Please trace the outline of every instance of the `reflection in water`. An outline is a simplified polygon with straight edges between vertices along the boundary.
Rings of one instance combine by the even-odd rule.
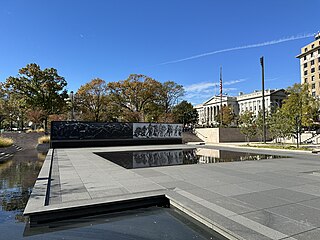
[[[22,214],[31,192],[33,186],[40,170],[43,162],[37,159],[37,155],[36,151],[32,150],[27,150],[16,153],[12,158],[5,162],[0,164],[0,216],[10,212],[14,213],[15,217],[14,221],[24,222],[28,219],[24,217],[23,218]]]
[[[195,149],[180,149],[176,150],[171,150],[143,151],[109,152],[104,152],[94,153],[121,166],[128,169],[140,168],[151,167],[166,166],[186,164],[195,164],[198,162],[198,158],[196,155]]]
[[[173,208],[168,208],[150,207],[148,208],[143,208],[121,212],[79,218],[50,223],[38,227],[26,228],[23,236],[41,236],[47,239],[58,239],[62,238],[73,239],[126,239],[157,239],[161,240],[174,239],[213,239],[211,240],[226,239],[209,229],[199,224],[194,220]]]
[[[239,152],[222,150],[212,149],[199,148],[197,149],[196,150],[196,155],[198,156],[199,162],[204,164],[211,163],[227,162],[244,161],[253,161],[265,159],[283,158],[287,158],[283,156],[272,155],[260,154],[244,152]]]
[[[100,152],[96,154],[125,168],[130,169],[152,167],[166,166],[186,164],[202,164],[224,162],[247,161],[276,158],[284,158],[283,156],[269,155],[252,153],[242,152],[227,151],[214,149],[198,148],[194,148],[192,149],[161,150],[143,151],[109,152]]]
[[[45,160],[47,153],[40,152],[39,151],[37,155],[38,159],[38,160],[43,161]]]

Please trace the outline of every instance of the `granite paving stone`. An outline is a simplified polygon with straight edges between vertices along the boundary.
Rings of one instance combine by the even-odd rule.
[[[320,183],[319,185],[313,184],[305,184],[303,185],[295,186],[288,188],[288,189],[299,192],[313,195],[320,197]]]
[[[119,188],[112,188],[108,189],[100,190],[89,191],[89,194],[91,198],[98,198],[112,196],[127,194],[130,192],[125,188],[123,187]]]
[[[211,215],[210,219],[214,219],[214,221],[217,221],[220,217],[225,218],[225,217],[228,219],[223,221],[223,228],[229,224],[232,225],[228,227],[233,229],[234,225],[240,224],[243,227],[240,233],[234,230],[232,230],[241,236],[248,231],[251,234],[246,234],[246,239],[253,239],[259,237],[256,235],[260,235],[259,232],[262,233],[261,239],[280,239],[288,236],[282,233],[262,225],[257,222],[251,220],[240,215],[236,214],[230,210],[219,206],[211,202],[205,200],[184,190],[176,190],[177,193],[185,197],[190,201],[197,202],[197,204],[201,206],[198,210],[196,206],[193,206],[193,209],[205,216],[208,214],[209,209],[214,212],[215,216],[214,218]],[[249,228],[251,231],[246,230]]]
[[[177,180],[177,181],[168,182],[158,183],[162,186],[166,188],[175,188],[177,187],[181,189],[187,189],[198,188],[198,186],[192,184],[184,181]]]
[[[143,169],[134,169],[136,170],[132,170],[136,173],[142,176],[147,178],[149,177],[153,177],[166,176],[165,174],[155,170],[150,169],[152,170],[147,169],[149,170]]]
[[[263,179],[263,182],[268,184],[276,186],[282,188],[288,188],[302,185],[304,184],[298,181],[294,181],[286,180],[288,179],[281,176],[277,176],[279,177],[269,178],[267,178]]]
[[[320,199],[318,196],[318,198],[310,200],[304,201],[299,202],[298,204],[299,204],[309,207],[315,208],[320,210]]]
[[[292,236],[294,239],[301,240],[315,240],[319,239],[320,234],[320,230],[319,228],[315,228],[317,229],[314,229],[297,234]],[[285,240],[287,240],[287,238],[282,239]]]
[[[261,193],[257,192],[252,192],[254,193],[245,194],[234,196],[231,197],[233,198],[248,204],[254,207],[254,208],[261,209],[290,204],[291,202],[281,199],[265,195]]]
[[[214,201],[213,200],[218,198],[222,198],[223,196],[214,192],[210,191],[207,189],[197,187],[197,188],[184,189],[186,190],[186,191],[198,196],[203,199],[210,201]]]
[[[267,211],[286,217],[297,221],[306,225],[308,225],[314,227],[320,227],[320,220],[319,222],[320,216],[320,210],[318,209],[313,208],[305,206],[298,204],[290,204],[288,205],[280,206],[267,209]]]
[[[166,189],[162,187],[161,186],[150,183],[146,183],[148,184],[134,185],[129,185],[123,186],[124,188],[130,192],[134,193],[137,192],[155,191],[158,190],[162,190]]]
[[[205,189],[207,189],[224,196],[234,196],[248,193],[255,192],[252,190],[241,187],[236,184],[227,184],[229,185],[216,186],[208,188]]]
[[[172,182],[175,180],[173,177],[166,175],[162,176],[152,177],[149,177],[147,178],[156,183],[159,183]]]
[[[152,168],[126,169],[95,154],[95,152],[107,152],[151,149],[156,150],[186,148],[191,148],[185,145],[151,145],[147,146],[136,146],[70,149],[54,149],[54,159],[58,164],[54,166],[52,174],[57,178],[53,183],[50,205],[44,207],[44,202],[49,166],[50,151],[41,171],[26,209],[26,214],[35,211],[53,211],[73,207],[122,201],[146,197],[164,195],[170,199],[171,204],[212,228],[227,233],[235,239],[257,240],[272,239],[315,239],[319,236],[320,218],[320,175],[316,176],[311,172],[320,170],[320,163],[317,157],[303,152],[298,154],[288,151],[282,153],[288,153],[293,158],[205,164],[166,166]],[[267,152],[277,156],[276,151],[268,150],[256,150],[256,152]],[[203,146],[207,148],[216,148],[209,146]]]
[[[266,190],[276,189],[279,188],[273,185],[257,181],[249,181],[242,183],[240,183],[236,184],[240,187],[251,190],[253,192],[258,192]]]
[[[304,224],[298,221],[285,217],[272,213],[266,210],[259,210],[253,212],[241,214],[243,216],[268,227],[276,230],[290,236],[298,233],[307,231],[313,228],[312,226]]]
[[[91,198],[88,192],[79,192],[81,193],[73,192],[68,192],[70,193],[66,193],[62,194],[62,200],[63,202],[74,201],[82,200],[87,199],[91,199]]]
[[[222,207],[228,209],[237,214],[240,214],[255,211],[258,209],[254,207],[253,206],[243,202],[237,200],[229,197],[225,197],[223,196],[219,198],[205,199]]]
[[[259,192],[262,194],[264,194],[273,197],[283,199],[290,202],[298,202],[302,201],[307,200],[318,198],[316,195],[312,195],[295,191],[287,189],[281,188],[277,188],[279,189],[275,189],[264,191]]]

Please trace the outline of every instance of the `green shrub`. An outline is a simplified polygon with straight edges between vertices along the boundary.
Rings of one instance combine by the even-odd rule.
[[[12,145],[13,144],[13,140],[9,138],[6,138],[0,137],[0,148],[3,147],[8,147]]]

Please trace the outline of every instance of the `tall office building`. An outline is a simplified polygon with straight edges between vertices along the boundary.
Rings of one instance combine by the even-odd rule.
[[[315,40],[311,43],[301,48],[301,53],[296,57],[300,59],[301,82],[301,84],[306,83],[309,85],[309,91],[311,92],[312,96],[316,96],[319,97],[320,95],[320,33],[319,33],[315,35]]]

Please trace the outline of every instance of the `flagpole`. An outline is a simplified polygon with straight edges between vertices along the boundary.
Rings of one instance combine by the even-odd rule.
[[[222,87],[223,89],[222,80],[222,68],[220,65],[220,127],[222,127],[223,122],[223,118],[222,103]]]

